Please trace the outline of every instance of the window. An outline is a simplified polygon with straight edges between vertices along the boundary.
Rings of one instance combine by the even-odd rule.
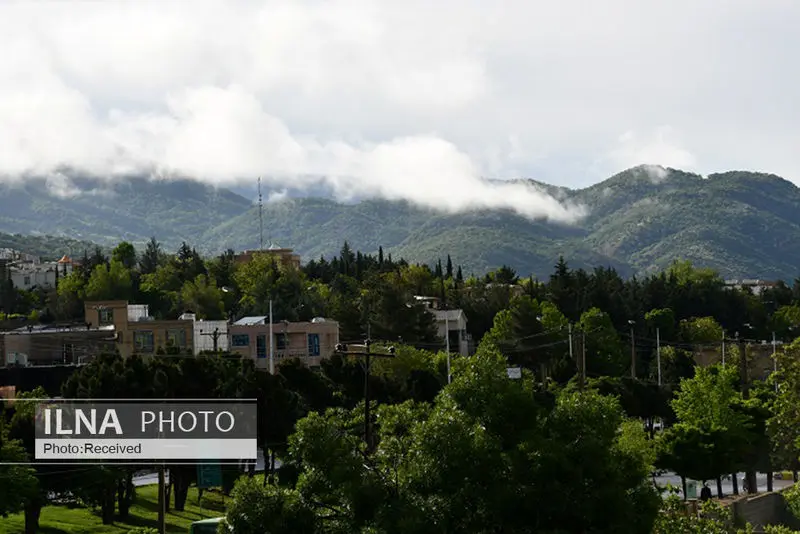
[[[308,334],[308,350],[309,356],[320,356],[320,345],[319,334]]]
[[[154,335],[152,331],[134,331],[134,350],[138,353],[152,353],[154,350]]]
[[[166,334],[166,340],[167,346],[182,348],[186,348],[186,331],[183,329],[177,329],[175,330],[168,330]]]
[[[257,358],[266,358],[267,354],[266,353],[266,335],[258,335],[256,341],[256,354]]]
[[[288,335],[284,333],[280,333],[276,335],[276,350],[284,350],[288,348]]]
[[[29,276],[24,276],[24,278],[23,285],[28,286],[31,284],[31,277]]]
[[[231,338],[231,342],[233,347],[247,347],[250,345],[249,336],[248,334],[233,334]]]
[[[114,320],[114,310],[111,308],[104,307],[99,309],[99,323],[102,325],[113,324]]]

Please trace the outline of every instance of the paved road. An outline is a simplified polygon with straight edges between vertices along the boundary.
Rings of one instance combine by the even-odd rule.
[[[673,473],[668,473],[656,478],[656,482],[659,487],[664,488],[669,484],[677,488],[680,494],[682,490],[681,480],[679,476]],[[149,485],[158,483],[158,476],[156,472],[142,474],[133,478],[134,485],[139,486]],[[767,491],[767,478],[765,474],[757,474],[758,492],[763,492]],[[787,480],[774,479],[772,487],[776,490],[782,489],[789,486],[793,483],[791,479]],[[724,495],[728,496],[733,494],[733,488],[730,478],[723,480],[722,486]],[[256,466],[256,471],[263,471],[264,467],[264,459],[260,450]],[[713,494],[716,498],[717,490],[715,481],[708,481],[708,485],[712,490]],[[744,477],[744,473],[738,473],[738,479],[740,480],[739,487],[740,492],[743,492],[741,481]],[[276,468],[280,467],[281,461],[276,459]],[[701,487],[700,482],[697,489],[698,495]],[[667,492],[664,492],[664,496],[667,497]]]
[[[682,493],[681,478],[673,473],[670,473],[656,478],[656,482],[659,487],[665,487],[668,483],[674,486]],[[766,474],[757,474],[758,491],[763,492],[767,491],[767,478]],[[773,484],[773,489],[778,490],[789,486],[793,484],[792,480],[782,480],[774,479]],[[727,496],[733,494],[733,489],[731,480],[729,478],[722,481],[723,494]],[[717,493],[716,481],[708,481],[708,484],[711,489],[714,496],[716,497]],[[737,476],[739,480],[739,492],[743,493],[741,480],[746,475],[740,472]],[[698,483],[697,493],[699,494],[702,484]]]
[[[134,477],[133,482],[135,486],[143,486],[147,485],[158,484],[158,475],[156,471],[149,473],[144,473]],[[259,449],[258,458],[256,464],[256,471],[264,471],[264,458],[262,453]],[[276,463],[275,467],[279,468],[281,464],[280,460],[276,459]],[[169,480],[168,473],[166,480]]]

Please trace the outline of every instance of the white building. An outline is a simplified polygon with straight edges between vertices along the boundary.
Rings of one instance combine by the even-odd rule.
[[[180,316],[180,320],[189,320],[193,321],[193,349],[195,356],[201,352],[214,350],[214,339],[216,336],[217,351],[229,351],[229,335],[228,322],[223,320],[198,320],[195,313],[185,313]]]
[[[471,355],[472,349],[471,337],[467,332],[467,318],[462,309],[442,309],[439,298],[431,297],[415,296],[415,301],[419,304],[423,305],[434,315],[437,328],[437,333],[439,337],[445,340],[449,338],[450,351],[454,353],[458,353],[464,356]]]
[[[41,262],[39,258],[31,255],[17,253],[11,255],[14,259],[8,264],[10,278],[15,288],[25,290],[30,290],[37,287],[43,289],[55,289],[57,282],[57,278],[66,276],[73,271],[73,261],[66,255],[56,262]]]
[[[738,289],[749,288],[754,295],[758,296],[765,290],[773,288],[777,286],[776,282],[757,279],[733,279],[729,280],[725,280],[725,286],[729,288]]]

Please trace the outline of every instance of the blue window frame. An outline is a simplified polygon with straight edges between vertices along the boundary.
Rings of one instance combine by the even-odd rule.
[[[233,347],[246,347],[250,345],[249,336],[248,334],[233,334],[231,338],[231,342]]]
[[[256,339],[256,354],[257,358],[266,358],[267,354],[266,347],[266,335],[258,335]]]
[[[319,334],[308,334],[308,350],[309,356],[320,356],[320,343]]]

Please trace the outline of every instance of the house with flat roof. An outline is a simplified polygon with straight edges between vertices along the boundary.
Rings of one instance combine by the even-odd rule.
[[[86,363],[101,353],[114,352],[117,340],[115,328],[111,325],[93,327],[84,325],[57,325],[29,325],[2,334],[2,365],[8,366],[15,365],[25,366]]]
[[[93,327],[113,325],[117,335],[116,348],[124,358],[133,354],[148,355],[157,353],[160,349],[194,353],[194,321],[190,319],[164,320],[157,320],[150,316],[148,305],[132,305],[125,301],[93,301],[84,303],[86,323]]]
[[[272,336],[270,337],[269,317],[265,316],[243,317],[230,326],[230,351],[254,359],[258,368],[269,369],[269,356],[272,351],[275,365],[286,359],[298,358],[309,367],[318,367],[323,359],[331,357],[339,340],[339,324],[335,321],[319,317],[307,322],[296,322],[280,321],[272,324]]]

